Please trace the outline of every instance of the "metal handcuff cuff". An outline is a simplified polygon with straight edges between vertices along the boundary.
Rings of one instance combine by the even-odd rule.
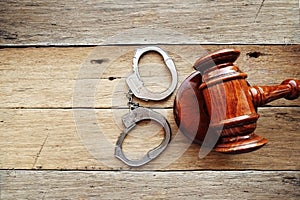
[[[172,94],[175,89],[177,85],[177,74],[174,62],[172,60],[163,50],[157,47],[153,46],[149,46],[141,49],[137,49],[135,55],[133,59],[133,73],[127,77],[126,81],[129,88],[129,93],[128,91],[127,97],[129,101],[128,104],[130,108],[130,112],[123,116],[122,119],[125,129],[123,130],[116,143],[115,150],[115,157],[119,159],[129,166],[136,167],[141,166],[149,162],[154,159],[162,153],[166,148],[171,139],[171,129],[169,124],[165,118],[161,114],[150,109],[144,107],[140,107],[139,104],[132,101],[133,95],[137,97],[146,101],[150,100],[157,101],[162,100],[166,98]],[[156,147],[147,152],[148,153],[138,160],[131,160],[126,157],[123,151],[122,146],[124,140],[131,130],[135,127],[138,122],[151,119],[155,121],[161,125],[164,129],[165,134],[162,142]],[[163,57],[164,61],[170,72],[172,77],[172,81],[170,87],[165,91],[161,93],[154,93],[150,91],[145,87],[143,82],[139,74],[138,67],[138,63],[140,59],[143,54],[150,51],[153,51],[158,53]]]

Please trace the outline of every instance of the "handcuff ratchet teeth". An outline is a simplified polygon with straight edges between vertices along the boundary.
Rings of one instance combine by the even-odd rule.
[[[161,154],[166,148],[171,139],[171,129],[169,124],[165,118],[159,113],[147,108],[141,107],[136,103],[132,101],[134,95],[138,98],[145,100],[152,100],[157,101],[162,100],[168,97],[176,89],[177,83],[177,74],[176,69],[174,63],[170,57],[161,49],[153,46],[149,46],[141,49],[137,49],[133,61],[133,73],[126,79],[129,89],[127,96],[128,100],[128,105],[130,108],[130,112],[122,117],[122,120],[125,127],[118,139],[116,143],[115,150],[115,157],[119,159],[128,165],[134,167],[138,167],[143,165],[151,161]],[[139,122],[144,120],[154,120],[163,127],[165,132],[163,141],[156,147],[152,149],[145,155],[141,159],[137,160],[132,160],[127,158],[123,152],[122,145],[126,137],[129,133],[136,125]],[[148,51],[155,51],[159,53],[163,58],[167,66],[171,73],[172,79],[171,87],[167,90],[162,93],[153,93],[146,89],[139,75],[138,70],[138,63],[141,56]]]

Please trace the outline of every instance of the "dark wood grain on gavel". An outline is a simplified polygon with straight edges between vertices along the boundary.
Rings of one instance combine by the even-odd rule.
[[[175,120],[181,131],[189,138],[195,142],[201,144],[208,133],[211,134],[217,134],[219,138],[215,146],[215,151],[227,153],[240,153],[252,151],[261,147],[266,144],[268,140],[254,133],[259,115],[256,108],[265,104],[280,98],[284,98],[291,100],[298,98],[300,94],[300,81],[291,79],[283,81],[280,85],[274,86],[250,86],[246,80],[247,74],[243,73],[237,66],[233,64],[240,54],[239,50],[231,49],[224,49],[208,55],[195,61],[194,67],[197,71],[188,77],[181,85],[177,93],[174,104],[174,110]],[[208,135],[213,138],[217,135]],[[216,131],[208,131],[209,128]]]

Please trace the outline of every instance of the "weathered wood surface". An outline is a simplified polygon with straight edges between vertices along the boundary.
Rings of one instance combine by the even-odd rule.
[[[125,94],[128,90],[125,84],[125,78],[132,70],[132,60],[136,47],[132,46],[103,46],[99,47],[77,48],[24,48],[20,49],[10,48],[0,49],[0,108],[69,108],[73,106],[105,108],[118,107],[126,107],[127,100]],[[224,45],[220,46],[214,45],[169,45],[160,47],[166,50],[175,62],[179,77],[179,84],[193,71],[192,66],[197,58],[208,52],[227,47],[240,49],[242,53],[237,63],[241,70],[248,74],[248,80],[251,85],[273,85],[278,84],[286,78],[300,78],[300,45],[278,46],[244,45]],[[150,54],[142,58],[140,65],[140,72],[147,87],[157,91],[162,91],[168,87],[170,83],[170,76],[168,70],[162,63],[161,57],[156,54]],[[159,104],[151,102],[147,103],[143,102],[143,105],[158,107],[172,107],[175,92],[167,101],[160,102]],[[270,105],[279,106],[300,106],[300,99],[293,101],[280,100],[271,103]],[[95,102],[79,99],[89,95],[94,95],[96,98],[88,97]],[[78,95],[79,98],[74,98],[75,91],[83,92]],[[87,95],[87,91],[92,91],[88,94]]]
[[[98,129],[105,133],[104,143],[113,145],[122,128],[120,118],[122,114],[127,112],[125,94],[125,78],[131,70],[131,61],[135,47],[123,44],[180,44],[180,46],[162,46],[175,61],[179,75],[179,83],[192,72],[192,63],[205,53],[199,45],[181,45],[185,44],[231,44],[226,46],[207,45],[201,46],[209,51],[227,47],[235,47],[243,51],[237,65],[249,75],[248,81],[253,85],[264,85],[277,84],[286,78],[299,78],[300,55],[300,45],[290,45],[300,43],[299,13],[299,1],[295,0],[266,1],[262,0],[250,1],[193,1],[117,1],[113,0],[97,1],[82,1],[78,0],[64,1],[21,1],[5,0],[0,2],[0,46],[67,46],[108,44],[113,46],[89,47],[47,48],[0,48],[0,199],[119,199],[123,198],[144,199],[247,199],[299,199],[299,146],[299,100],[293,101],[278,100],[259,110],[261,115],[256,132],[270,140],[266,146],[259,150],[248,154],[234,155],[226,155],[213,152],[203,159],[198,159],[199,147],[188,142],[181,134],[177,134],[177,128],[174,122],[171,108],[174,95],[160,105],[142,102],[142,105],[154,107],[171,121],[174,141],[160,158],[135,172],[118,170],[133,170],[114,159],[109,159],[112,153],[111,145],[107,150],[105,145],[91,154],[87,149],[87,142],[93,141],[101,147],[102,143],[98,139],[85,141],[79,130],[85,130],[94,134]],[[124,147],[129,156],[134,158],[139,156],[159,142],[163,132],[154,123],[144,123],[127,138]],[[160,91],[168,86],[170,79],[162,79],[169,74],[161,63],[161,58],[154,54],[148,55],[141,60],[141,74],[147,86],[156,91]],[[98,150],[102,150],[108,157],[98,160]],[[265,46],[264,44],[283,44],[287,46]],[[242,46],[232,44],[247,44]],[[89,122],[91,126],[84,126]]]
[[[79,0],[63,1],[19,1],[5,0],[0,2],[0,45],[73,45],[126,44],[210,44],[232,43],[243,44],[296,44],[300,42],[299,31],[299,0],[255,1],[251,0],[241,1],[237,0],[213,1],[159,1],[155,0],[149,1],[118,1],[114,0],[96,1],[83,1]]]
[[[129,111],[126,108],[127,100],[125,96],[127,89],[125,85],[125,78],[132,69],[131,64],[134,51],[136,47],[130,46],[103,46],[83,48],[25,48],[21,49],[9,48],[1,49],[1,82],[0,86],[1,128],[1,169],[30,169],[34,168],[55,169],[121,169],[126,167],[116,161],[113,157],[112,148],[122,128],[121,119],[122,115]],[[270,139],[270,143],[265,147],[257,152],[235,156],[212,153],[203,160],[198,159],[199,146],[195,145],[189,146],[189,142],[178,133],[173,148],[169,147],[168,153],[155,163],[141,169],[156,169],[160,168],[180,170],[191,169],[276,169],[299,170],[299,100],[291,101],[282,100],[273,103],[271,108],[262,109],[257,132]],[[234,47],[243,51],[238,63],[242,70],[249,74],[249,80],[251,84],[267,85],[279,83],[286,78],[299,77],[299,59],[300,45],[282,46],[263,46],[259,45],[247,46],[181,45],[162,46],[175,61],[179,76],[179,83],[193,71],[191,66],[196,58],[209,51],[227,47]],[[154,90],[163,87],[167,87],[170,81],[161,81],[163,77],[169,77],[168,71],[162,64],[161,57],[153,53],[143,57],[140,63],[140,72],[147,85]],[[160,142],[162,134],[156,126],[157,136],[151,135],[144,135],[152,139],[145,140],[137,135],[150,132],[154,124],[139,127],[125,146],[130,156],[137,157]],[[92,150],[91,155],[86,147],[86,142],[81,138],[86,136],[77,133],[82,123],[92,132],[99,130],[104,132],[110,146],[97,149],[101,152],[106,152],[110,157],[103,158]],[[142,105],[159,108],[159,112],[165,115],[170,122],[174,133],[178,132],[172,113],[173,95],[166,101],[158,104],[141,102]],[[84,83],[82,88],[76,90],[76,83]],[[96,127],[90,126],[87,122],[96,123]],[[92,89],[90,95],[85,91]],[[135,154],[135,149],[142,150]],[[79,91],[78,97],[73,94]],[[177,154],[172,155],[173,149]],[[101,139],[93,141],[98,143]]]
[[[51,169],[110,170],[130,169],[113,156],[114,145],[122,129],[121,116],[129,111],[126,109],[113,109],[85,110],[77,111],[82,115],[80,119],[74,119],[74,111],[59,109],[2,109],[0,120],[0,169]],[[195,170],[199,169],[222,170],[246,169],[269,170],[300,170],[300,138],[299,134],[300,108],[263,108],[258,111],[261,115],[256,132],[258,134],[269,139],[269,143],[261,149],[247,154],[229,155],[212,152],[202,160],[197,157],[200,149],[198,145],[192,144],[179,132],[174,121],[171,109],[160,109],[155,111],[162,113],[169,120],[173,133],[173,139],[164,153],[157,159],[143,167],[131,170]],[[158,145],[162,139],[163,133],[160,126],[152,123],[147,123],[140,126],[126,138],[124,148],[127,155],[132,158],[138,158],[145,154],[149,149]],[[78,126],[85,121],[92,124],[97,123],[96,128],[87,125],[86,131],[90,134],[95,132],[104,136],[94,136],[92,143],[94,150],[87,151],[88,135],[78,132]],[[92,114],[95,113],[97,121],[93,121]],[[105,145],[101,146],[104,141]]]
[[[257,171],[214,171],[160,172],[114,172],[68,171],[27,171],[0,171],[0,177],[2,181],[0,184],[1,188],[1,192],[0,197],[4,199],[129,199],[223,199],[299,199],[300,193],[299,187],[300,175],[298,171],[289,171],[283,172],[269,171],[265,172]]]
[[[162,156],[145,166],[137,169],[128,167],[113,157],[113,146],[122,128],[121,116],[128,112],[125,95],[126,91],[125,78],[132,69],[131,63],[136,46],[102,46],[96,47],[40,48],[0,48],[0,199],[86,199],[90,198],[115,199],[130,197],[134,199],[177,199],[196,199],[200,197],[208,199],[295,199],[299,198],[300,143],[299,130],[300,99],[294,101],[278,100],[258,110],[260,116],[256,133],[269,139],[269,143],[261,149],[251,153],[236,155],[228,155],[212,152],[202,160],[198,158],[199,146],[189,142],[178,130],[173,118],[172,107],[174,95],[162,103],[139,102],[143,105],[155,108],[169,120],[174,134],[172,142]],[[248,81],[253,85],[266,85],[277,84],[286,78],[299,78],[300,55],[300,45],[266,46],[262,45],[180,45],[161,46],[175,61],[179,76],[179,83],[194,70],[190,67],[199,56],[203,56],[205,52],[228,47],[234,47],[241,50],[242,54],[236,63],[248,75]],[[161,141],[163,133],[159,126],[153,123],[142,123],[125,141],[124,148],[129,157],[138,158]],[[170,83],[169,79],[161,80],[169,75],[158,55],[151,53],[140,60],[140,73],[147,86],[156,91],[160,91]],[[78,130],[94,133],[104,133],[104,141],[92,138],[93,145],[98,148],[87,150],[89,143]],[[77,83],[82,83],[83,88],[76,89]],[[118,170],[137,170],[140,172],[118,171]],[[92,89],[93,94],[86,93],[86,89]],[[79,95],[74,97],[74,91],[78,91]]]

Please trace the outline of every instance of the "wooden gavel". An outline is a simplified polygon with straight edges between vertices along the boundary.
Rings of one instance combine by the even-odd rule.
[[[216,152],[231,153],[240,153],[252,151],[261,147],[266,144],[268,140],[255,134],[256,124],[259,117],[257,113],[257,107],[280,98],[291,100],[298,98],[300,94],[300,80],[287,79],[277,86],[250,86],[246,80],[247,74],[243,73],[238,67],[233,64],[239,56],[240,52],[234,49],[224,49],[208,55],[195,61],[194,67],[197,71],[187,78],[182,84],[177,93],[174,104],[174,110],[175,120],[181,131],[195,142],[201,144],[206,136],[214,138],[218,137],[218,141],[214,147]],[[208,131],[209,129],[214,131]]]

